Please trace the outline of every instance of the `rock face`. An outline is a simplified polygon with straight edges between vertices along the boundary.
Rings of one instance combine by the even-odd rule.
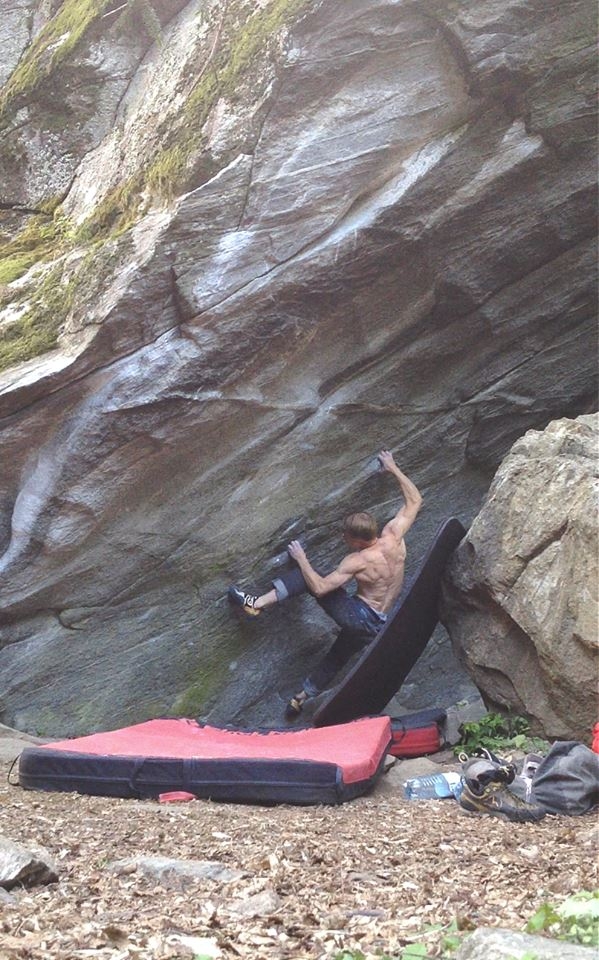
[[[599,542],[597,529],[599,417],[585,416],[552,422],[543,432],[529,431],[516,443],[498,471],[482,509],[454,555],[446,575],[444,620],[459,654],[463,658],[489,706],[507,708],[531,718],[537,731],[551,739],[579,739],[588,744],[597,711],[596,686],[599,647],[598,626]]]
[[[345,512],[370,506],[383,521],[397,508],[397,490],[366,468],[377,449],[388,445],[425,495],[425,509],[409,540],[409,563],[417,561],[441,519],[455,513],[466,523],[475,515],[501,457],[526,429],[595,409],[595,295],[594,4],[514,1],[275,0],[154,3],[160,42],[98,12],[76,40],[45,4],[36,4],[28,46],[23,26],[13,34],[25,50],[2,89],[0,151],[6,206],[63,199],[53,218],[36,221],[1,247],[0,372],[0,721],[45,736],[81,733],[162,714],[202,714],[214,721],[279,722],[281,703],[331,636],[330,625],[306,601],[246,625],[232,620],[224,595],[229,581],[265,585],[290,537],[305,536],[311,558],[326,568],[342,556],[338,525]],[[453,702],[466,681],[441,638],[409,683],[408,706]],[[48,90],[63,106],[59,134],[46,135]],[[5,229],[15,235],[15,211]]]

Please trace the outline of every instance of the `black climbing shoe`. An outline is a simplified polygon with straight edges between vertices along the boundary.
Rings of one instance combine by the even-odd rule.
[[[476,751],[476,755],[464,760],[465,755],[459,756],[462,761],[462,791],[457,796],[460,806],[469,812],[501,817],[514,822],[524,822],[537,821],[545,817],[545,810],[536,804],[529,803],[510,791],[508,785],[514,781],[516,767],[509,761],[500,759],[488,751],[481,749]]]
[[[537,822],[545,816],[546,811],[538,805],[524,801],[511,792],[505,784],[494,782],[489,783],[480,793],[475,793],[470,785],[464,779],[462,791],[457,796],[460,806],[469,813],[484,814],[503,818],[512,822]]]
[[[286,706],[285,713],[285,717],[289,720],[294,720],[299,717],[303,709],[304,704],[307,699],[307,695],[305,691],[301,691],[301,692],[292,697]]]
[[[248,617],[257,617],[262,611],[254,606],[258,597],[250,594],[245,593],[234,585],[228,588],[228,597],[231,603],[236,606]]]
[[[516,774],[516,766],[509,761],[501,759],[483,748],[479,748],[469,759],[465,754],[459,754],[462,761],[462,776],[474,793],[479,793],[490,783],[511,784]]]

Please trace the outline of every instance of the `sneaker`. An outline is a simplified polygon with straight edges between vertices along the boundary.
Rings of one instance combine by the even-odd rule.
[[[458,802],[462,808],[470,813],[483,814],[504,818],[512,822],[537,822],[545,817],[546,811],[537,804],[526,802],[515,795],[503,784],[498,782],[490,783],[479,793],[475,792],[465,779],[462,790],[457,797]]]
[[[234,585],[228,588],[228,597],[231,603],[241,609],[244,614],[249,617],[253,617],[258,616],[262,611],[255,606],[258,596],[245,593]]]
[[[300,715],[303,709],[304,704],[308,697],[307,693],[304,690],[292,697],[286,706],[285,711],[285,717],[289,720],[297,719]]]

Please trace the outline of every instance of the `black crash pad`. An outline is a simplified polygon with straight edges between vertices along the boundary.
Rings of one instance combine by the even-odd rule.
[[[313,717],[315,727],[342,723],[361,717],[379,713],[396,693],[423,652],[438,621],[438,605],[442,572],[450,556],[465,534],[465,530],[459,520],[451,518],[441,525],[414,578],[392,612],[385,626],[364,651],[356,664],[320,704]]]

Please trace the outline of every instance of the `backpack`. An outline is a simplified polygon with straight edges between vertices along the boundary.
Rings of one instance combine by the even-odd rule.
[[[539,764],[532,779],[532,794],[535,801],[541,805],[550,813],[581,815],[599,803],[599,756],[581,742],[573,741],[558,741],[552,745],[549,751]]]

